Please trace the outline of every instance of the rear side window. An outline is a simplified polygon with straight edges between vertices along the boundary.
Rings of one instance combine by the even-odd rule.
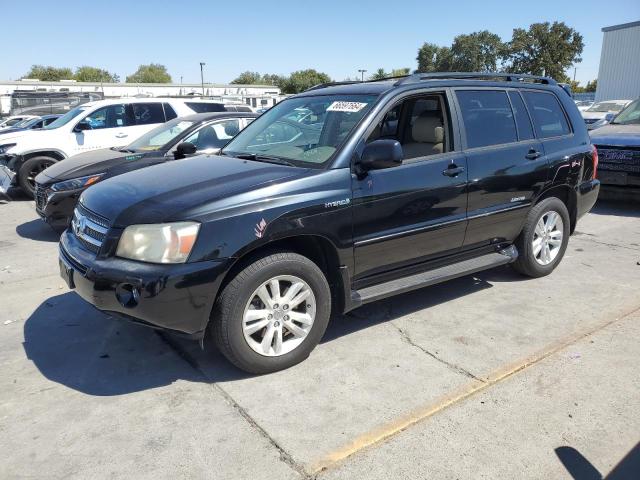
[[[171,120],[178,117],[175,111],[171,106],[170,104],[166,103],[163,104],[166,122],[167,121]]]
[[[458,90],[456,94],[461,109],[466,135],[468,148],[472,148],[516,142],[517,138],[516,127],[511,107],[505,91],[477,90]]]
[[[216,103],[196,102],[186,102],[187,106],[197,113],[218,112],[224,112],[225,108],[223,104]]]
[[[555,95],[549,93],[526,91],[523,94],[528,107],[533,119],[536,130],[539,137],[544,138],[566,135],[571,132],[563,111]]]
[[[511,91],[509,94],[517,126],[519,140],[526,140],[533,139],[534,137],[533,131],[529,116],[525,107],[525,105],[519,93]]]
[[[161,123],[165,123],[165,118],[163,108],[161,103],[133,103],[132,106],[136,125],[143,125]]]

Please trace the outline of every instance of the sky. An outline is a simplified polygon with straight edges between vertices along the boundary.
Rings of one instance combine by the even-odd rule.
[[[144,63],[160,63],[166,65],[175,82],[200,83],[200,62],[205,62],[204,82],[227,83],[245,70],[282,74],[307,68],[323,71],[336,80],[359,76],[358,69],[374,70],[407,67],[415,70],[417,50],[425,41],[448,46],[456,35],[486,29],[508,40],[514,28],[527,28],[531,23],[563,21],[584,36],[583,62],[577,64],[576,79],[583,84],[597,77],[602,38],[602,27],[640,20],[640,0],[579,1],[539,0],[532,2],[478,0],[472,1],[337,0],[307,1],[275,0],[269,1],[165,0],[51,1],[34,0],[27,2],[0,0],[3,23],[0,80],[19,79],[35,64],[76,67],[86,65],[104,68],[124,79]]]

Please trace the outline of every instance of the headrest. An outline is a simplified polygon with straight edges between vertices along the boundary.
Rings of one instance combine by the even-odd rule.
[[[239,127],[239,123],[237,122],[229,122],[225,125],[224,129],[226,135],[230,136],[234,136],[238,134],[240,130]]]
[[[444,136],[444,130],[442,126],[442,123],[438,117],[434,116],[420,116],[415,121],[412,130],[412,137],[415,142],[428,143],[442,143]]]

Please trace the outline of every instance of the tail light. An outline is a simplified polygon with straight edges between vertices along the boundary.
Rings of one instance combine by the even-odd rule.
[[[592,149],[593,167],[593,177],[591,178],[596,179],[597,177],[597,169],[599,160],[598,157],[598,153],[597,149],[595,145],[592,145]]]

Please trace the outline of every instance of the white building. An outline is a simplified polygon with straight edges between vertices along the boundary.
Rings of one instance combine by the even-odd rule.
[[[284,97],[277,86],[263,85],[215,84],[204,83],[204,92],[201,84],[171,84],[79,82],[68,80],[53,82],[28,79],[22,79],[17,81],[0,81],[0,96],[2,108],[0,114],[7,114],[7,105],[10,105],[10,96],[15,90],[41,92],[71,92],[98,93],[107,98],[132,97],[201,96],[227,103],[244,103],[256,108],[267,108],[272,106]]]
[[[628,23],[603,28],[603,42],[600,61],[595,101],[618,99],[635,99],[640,97],[640,21]]]

